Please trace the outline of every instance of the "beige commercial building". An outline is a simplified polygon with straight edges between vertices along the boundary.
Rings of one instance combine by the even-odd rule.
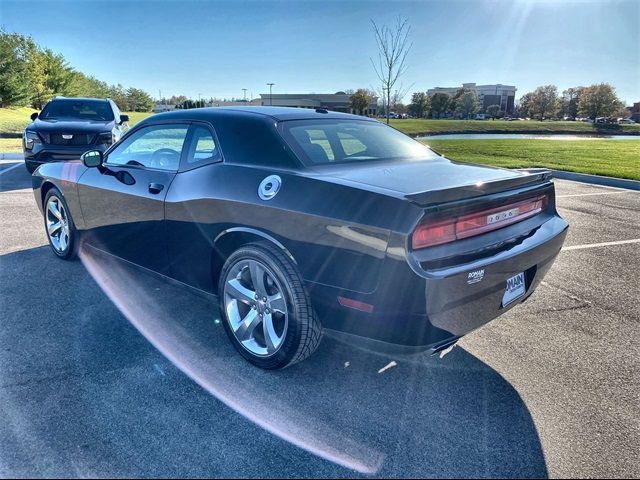
[[[355,112],[350,105],[350,95],[343,92],[338,92],[334,94],[317,94],[313,93],[299,94],[260,94],[261,100],[261,105],[268,106],[270,105],[275,106],[305,108],[313,109],[320,108],[328,110],[349,113],[354,113],[372,116],[377,115],[377,97],[373,97],[371,102],[367,108],[362,112]]]

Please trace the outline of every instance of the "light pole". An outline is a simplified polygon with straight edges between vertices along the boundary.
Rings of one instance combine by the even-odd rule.
[[[270,98],[270,105],[272,105],[272,86],[276,84],[274,83],[267,83],[270,89],[269,100]]]
[[[244,103],[246,104],[247,99],[246,97],[246,93],[247,89],[245,88],[241,89],[243,90],[244,98]]]

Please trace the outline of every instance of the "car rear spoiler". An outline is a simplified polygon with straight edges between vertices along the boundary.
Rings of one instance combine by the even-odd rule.
[[[439,190],[434,190],[404,195],[407,199],[421,206],[426,207],[432,205],[450,202],[498,193],[517,188],[543,183],[549,181],[553,174],[547,170],[540,170],[532,171],[526,170],[521,172],[523,175],[515,177],[487,182],[481,182],[458,187]]]

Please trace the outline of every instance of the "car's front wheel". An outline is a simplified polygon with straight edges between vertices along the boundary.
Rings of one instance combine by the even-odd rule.
[[[314,352],[320,343],[322,330],[294,263],[279,249],[267,243],[257,243],[243,246],[230,255],[223,267],[219,282],[219,303],[225,329],[234,346],[244,358],[260,368],[271,369],[283,368],[306,358]]]
[[[73,221],[67,205],[62,195],[55,187],[47,192],[44,204],[44,216],[45,230],[47,234],[50,246],[55,254],[61,259],[70,260],[75,256],[76,238],[77,235]]]

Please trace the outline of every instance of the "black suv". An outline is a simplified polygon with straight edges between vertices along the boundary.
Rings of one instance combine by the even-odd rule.
[[[40,114],[34,113],[31,117],[33,122],[26,127],[23,137],[23,148],[26,168],[31,174],[41,163],[77,159],[88,150],[105,150],[114,143],[119,140],[129,119],[128,115],[122,115],[114,102],[109,99],[81,98],[69,98],[57,97],[47,103]]]

